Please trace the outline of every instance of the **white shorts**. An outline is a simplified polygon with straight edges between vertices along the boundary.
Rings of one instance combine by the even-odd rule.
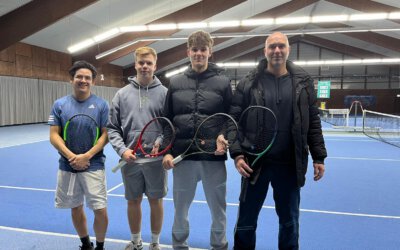
[[[57,188],[55,198],[55,208],[74,208],[82,205],[86,198],[86,204],[90,209],[95,210],[101,209],[107,206],[106,178],[104,169],[100,170],[75,173],[61,170],[58,170],[57,183]],[[71,180],[75,174],[75,181]]]

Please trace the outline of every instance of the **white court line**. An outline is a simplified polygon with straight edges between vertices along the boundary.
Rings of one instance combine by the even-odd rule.
[[[121,183],[112,188],[107,191],[107,193],[109,193],[122,186],[123,186],[123,183]]]
[[[334,159],[351,160],[358,160],[375,161],[389,161],[400,162],[400,159],[393,159],[377,158],[364,158],[358,157],[360,158],[354,157],[329,157],[328,155],[327,159]]]
[[[36,234],[43,235],[60,237],[69,238],[78,238],[78,236],[77,235],[67,234],[58,233],[42,231],[25,229],[17,228],[10,227],[0,226],[0,230],[4,230],[18,232]],[[126,244],[130,242],[129,240],[125,240],[117,239],[106,238],[105,242],[109,242],[120,243]],[[164,248],[172,249],[172,245],[168,245],[160,244],[161,247]],[[189,249],[198,250],[204,250],[206,249],[196,248],[191,248]],[[143,245],[147,246],[150,244],[144,242],[143,241]],[[94,239],[96,238],[93,236],[89,236]]]
[[[400,216],[388,216],[384,215],[366,214],[359,213],[339,212],[332,211],[318,210],[305,209],[301,209],[299,210],[303,212],[316,213],[328,214],[341,215],[352,216],[367,217],[374,218],[395,219],[400,219]],[[51,192],[55,192],[55,190],[45,189],[30,188],[20,187],[4,186],[0,186],[0,188],[12,189],[23,190],[38,191]],[[194,200],[193,203],[203,204],[207,204],[207,202],[206,201]],[[275,209],[275,207],[273,206],[267,206],[265,205],[261,207],[264,209]],[[108,196],[117,197],[124,197],[124,195],[114,194],[108,194]],[[232,206],[237,207],[240,205],[237,203],[227,203],[227,206]],[[173,199],[171,198],[164,198],[165,201],[173,201]]]
[[[40,142],[49,141],[49,139],[44,139],[46,140],[42,140],[27,142],[16,144],[7,145],[1,146],[0,144],[0,148],[6,148],[19,146],[31,144]]]

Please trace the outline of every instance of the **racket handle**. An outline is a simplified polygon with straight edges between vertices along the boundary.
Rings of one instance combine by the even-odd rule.
[[[179,155],[179,156],[173,159],[172,161],[174,165],[175,165],[182,161],[183,159],[182,155]]]
[[[119,164],[112,168],[112,172],[114,173],[116,172],[127,164],[128,163],[124,160],[121,160],[119,163]]]

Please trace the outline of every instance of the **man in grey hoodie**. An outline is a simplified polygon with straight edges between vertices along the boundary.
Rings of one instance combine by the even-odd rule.
[[[125,250],[143,250],[141,236],[141,204],[144,192],[148,198],[151,211],[151,221],[152,241],[149,249],[154,250],[160,249],[159,244],[159,238],[163,221],[163,198],[167,192],[167,173],[163,168],[161,163],[162,157],[150,158],[141,158],[137,157],[130,147],[133,142],[135,142],[145,124],[155,117],[161,116],[167,90],[161,83],[154,73],[156,66],[157,55],[154,49],[147,47],[140,47],[135,52],[135,68],[137,72],[137,77],[129,77],[129,84],[117,92],[112,101],[110,112],[109,121],[107,125],[109,140],[114,149],[122,159],[129,163],[121,169],[125,191],[125,197],[128,202],[128,220],[131,232],[131,242],[126,246]]]

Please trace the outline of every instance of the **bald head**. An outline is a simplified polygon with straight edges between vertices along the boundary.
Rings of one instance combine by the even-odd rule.
[[[290,52],[290,48],[288,39],[286,35],[280,32],[274,32],[266,39],[264,52],[266,58],[268,62],[267,70],[277,75],[279,75],[286,72],[286,62]]]

